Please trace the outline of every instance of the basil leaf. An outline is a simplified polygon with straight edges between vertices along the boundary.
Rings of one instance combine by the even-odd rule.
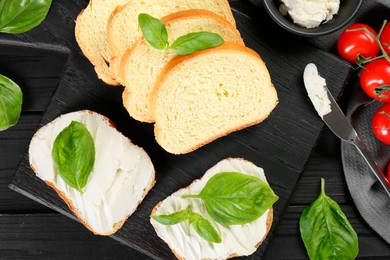
[[[23,33],[39,25],[45,18],[51,6],[52,0],[0,0],[0,32],[14,34]]]
[[[152,216],[152,218],[161,224],[166,225],[172,225],[177,224],[187,219],[188,219],[189,210],[183,210],[167,215],[163,215],[155,216],[157,215]]]
[[[214,47],[218,46],[224,43],[223,38],[219,35],[214,33],[206,32],[195,32],[193,33],[189,33],[178,38],[174,42],[170,47],[174,52],[178,54],[183,55],[191,54],[197,51]]]
[[[278,196],[274,194],[274,193],[268,184],[256,177],[245,174],[234,172],[221,172],[210,178],[199,195],[183,195],[182,198],[199,198],[203,200],[207,211],[214,220],[224,225],[236,225],[249,223],[254,221],[257,219],[278,200]]]
[[[21,113],[22,107],[23,95],[21,90],[19,86],[15,82],[8,78],[0,74],[0,131],[5,130],[14,125],[18,122]]]
[[[168,35],[167,30],[163,22],[162,21],[151,16],[149,14],[141,13],[138,17],[138,22],[139,24],[144,37],[154,48],[161,50],[167,49],[169,44],[168,43]]]
[[[52,156],[55,166],[59,172],[59,174],[67,184],[81,192],[83,187],[86,185],[88,178],[93,168],[95,157],[95,150],[93,138],[84,124],[76,121],[72,121],[69,126],[62,130],[55,139],[52,151]]]
[[[223,241],[222,240],[218,232],[212,225],[209,220],[208,220],[204,218],[199,214],[194,212],[192,212],[190,219],[190,223],[193,227],[196,232],[204,239],[207,241],[215,243],[220,243]]]
[[[177,224],[183,221],[188,220],[190,224],[199,235],[200,236],[207,241],[215,243],[221,243],[222,241],[220,236],[218,232],[212,225],[209,220],[205,219],[199,214],[192,211],[191,207],[190,205],[187,209],[183,210],[167,215],[152,216],[152,218],[161,224],[166,225],[172,225]]]
[[[338,205],[338,204],[325,194],[325,183],[324,179],[321,179],[321,194],[309,207],[305,209],[301,215],[299,223],[301,235],[310,259],[354,259],[358,254],[358,240],[357,235],[346,217]]]

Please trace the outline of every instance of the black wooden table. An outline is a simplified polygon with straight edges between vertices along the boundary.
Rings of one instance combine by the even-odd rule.
[[[12,190],[8,186],[20,161],[27,150],[30,139],[36,130],[46,107],[54,90],[60,79],[61,69],[65,64],[67,53],[62,56],[55,56],[57,66],[47,68],[47,72],[37,77],[32,67],[24,72],[29,75],[23,85],[32,85],[36,88],[27,88],[29,92],[25,96],[22,115],[18,124],[10,129],[0,133],[0,259],[147,259],[148,257],[108,237],[95,236],[88,231],[80,224]],[[326,127],[322,133],[319,143],[311,156],[290,200],[289,205],[275,231],[266,251],[265,259],[308,259],[299,232],[298,221],[302,210],[310,204],[318,195],[320,191],[320,178],[326,178],[326,191],[329,196],[339,203],[358,235],[359,239],[359,258],[390,259],[390,246],[373,231],[361,217],[355,207],[349,194],[344,178],[340,153],[340,142]],[[327,47],[333,39],[325,37],[319,41],[311,40],[313,44],[322,47]],[[34,62],[35,57],[31,56],[20,62],[26,65],[29,61]],[[3,69],[8,61],[3,59],[0,63]],[[16,60],[12,56],[18,55],[10,53],[9,60]],[[341,102],[346,102],[349,96],[344,96]],[[19,64],[8,64],[13,67]],[[236,3],[240,1],[231,1]]]

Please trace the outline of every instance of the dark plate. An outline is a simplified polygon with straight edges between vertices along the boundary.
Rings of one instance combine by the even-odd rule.
[[[164,151],[155,141],[153,133],[153,125],[138,122],[130,118],[122,106],[121,97],[123,88],[108,86],[98,80],[90,63],[81,53],[74,38],[74,20],[83,7],[87,6],[87,1],[54,1],[48,17],[40,27],[21,36],[6,36],[15,40],[37,44],[61,44],[67,47],[71,52],[68,63],[58,88],[41,121],[42,126],[61,114],[82,109],[91,109],[108,117],[117,124],[119,130],[136,144],[144,148],[150,156],[156,168],[156,184],[134,214],[128,220],[113,238],[154,258],[161,259],[172,259],[173,255],[165,243],[157,237],[149,221],[150,212],[156,204],[178,189],[188,185],[195,179],[200,178],[208,168],[227,157],[241,157],[251,161],[264,169],[269,182],[280,199],[274,206],[274,221],[270,235],[251,258],[257,259],[262,255],[285,208],[296,183],[315,145],[324,125],[320,119],[314,112],[303,85],[302,74],[305,65],[310,62],[315,62],[328,80],[333,95],[339,96],[347,83],[352,71],[349,65],[332,54],[312,46],[302,39],[288,33],[282,34],[283,41],[270,36],[279,28],[268,15],[259,15],[253,6],[247,2],[233,1],[232,6],[238,27],[248,47],[255,49],[262,57],[266,63],[279,96],[279,104],[269,117],[262,123],[231,134],[186,155],[175,156]],[[22,160],[10,185],[11,188],[41,203],[74,219],[73,215],[55,192],[38,179],[29,167],[27,154]]]
[[[369,168],[362,158],[360,154],[354,146],[343,141],[341,147],[343,167],[348,187],[355,204],[359,212],[368,224],[386,241],[390,244],[390,199]],[[375,112],[384,103],[378,102],[373,102],[362,90],[359,84],[356,84],[352,97],[348,105],[348,112],[347,116],[366,146],[368,148],[380,167],[386,171],[387,164],[390,160],[390,145],[382,144],[374,135],[371,128],[371,123],[372,117]]]

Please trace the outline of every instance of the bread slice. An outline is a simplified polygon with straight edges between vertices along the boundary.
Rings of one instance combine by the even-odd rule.
[[[81,222],[96,235],[109,235],[115,233],[135,210],[155,183],[155,172],[154,167],[147,153],[141,148],[131,143],[132,142],[114,128],[108,118],[91,111],[84,110],[63,115],[39,129],[32,138],[29,148],[29,158],[31,167],[39,177],[55,190]],[[72,122],[77,121],[85,124],[94,139],[95,149],[95,163],[86,185],[81,193],[67,184],[55,169],[51,155],[54,141],[59,133]]]
[[[121,73],[125,89],[123,96],[123,102],[124,106],[132,117],[140,121],[147,122],[155,122],[149,107],[149,96],[153,86],[162,68],[176,55],[171,51],[166,52],[153,48],[144,38],[140,38],[131,49],[128,49],[122,58],[121,65]],[[237,29],[220,16],[212,12],[205,10],[196,10],[192,9],[178,12],[167,16],[162,19],[167,28],[170,43],[173,43],[179,37],[189,33],[203,31],[216,33],[222,36],[225,41],[229,41],[243,45],[243,42]]]
[[[113,57],[110,61],[111,65],[110,66],[115,75],[120,72],[114,70],[120,66],[114,63],[119,63],[121,58],[120,58],[127,49],[131,47],[142,34],[138,24],[138,15],[141,13],[147,13],[152,16],[157,18],[161,18],[172,13],[184,10],[195,9],[205,9],[216,13],[224,18],[233,25],[235,26],[235,21],[230,8],[229,4],[227,0],[204,0],[200,1],[186,0],[151,1],[150,1],[130,0],[125,6],[116,8],[110,17],[107,26],[107,38],[112,57]],[[119,77],[119,82],[123,83]]]
[[[81,11],[76,20],[75,33],[76,40],[80,48],[84,54],[94,66],[97,76],[109,85],[118,85],[118,83],[111,74],[108,64],[111,59],[111,55],[109,51],[106,36],[106,30],[108,18],[112,12],[117,6],[122,5],[130,0],[91,0],[85,9]]]
[[[209,220],[215,229],[216,228],[221,236],[222,242],[217,244],[209,242],[200,237],[186,221],[173,225],[163,225],[151,218],[151,222],[158,236],[165,241],[178,259],[225,259],[233,257],[246,256],[251,255],[262,243],[266,237],[272,225],[273,219],[273,210],[271,206],[259,219],[244,225],[224,226],[214,221],[208,214],[205,208],[203,201],[198,199],[187,199],[180,197],[185,194],[199,194],[209,179],[216,174],[222,172],[238,172],[257,177],[266,182],[266,179],[263,169],[246,160],[238,158],[229,158],[221,161],[207,171],[202,178],[191,183],[188,187],[181,189],[174,193],[154,207],[151,215],[163,215],[187,209],[191,205],[193,210]]]
[[[178,56],[173,59],[163,68],[153,88],[149,105],[154,116],[155,122],[155,136],[158,143],[167,151],[174,154],[181,154],[190,152],[218,138],[230,133],[261,122],[267,117],[278,103],[277,93],[271,81],[270,76],[265,64],[256,52],[239,44],[225,43],[220,46],[184,56]]]

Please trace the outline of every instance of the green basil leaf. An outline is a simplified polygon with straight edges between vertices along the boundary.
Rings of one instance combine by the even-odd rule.
[[[191,207],[190,205],[187,209],[176,212],[171,214],[165,215],[153,215],[152,218],[161,224],[166,225],[172,225],[177,224],[183,221],[188,220],[190,224],[194,229],[201,237],[207,241],[215,243],[221,243],[222,241],[220,236],[218,232],[207,219],[204,218],[199,214],[192,211]]]
[[[45,18],[51,6],[52,0],[0,0],[0,32],[14,34],[23,33],[39,25]]]
[[[14,125],[18,122],[21,112],[22,108],[23,96],[22,92],[19,86],[15,82],[8,78],[0,74],[0,131],[5,130]]]
[[[187,208],[186,210],[182,210],[171,214],[165,215],[158,215],[160,216],[153,215],[152,218],[161,224],[166,225],[172,225],[177,224],[187,219],[190,212],[189,212]]]
[[[52,151],[52,156],[55,166],[59,172],[59,174],[67,184],[81,192],[83,187],[86,185],[88,178],[93,168],[95,160],[95,148],[93,139],[90,133],[84,124],[76,121],[72,121],[69,126],[62,130],[55,139]]]
[[[278,198],[268,184],[256,177],[245,174],[234,172],[221,172],[210,178],[199,195],[183,195],[182,198],[199,198],[203,200],[207,211],[214,220],[224,225],[236,225],[249,223],[254,221],[257,219],[278,200]]]
[[[149,43],[151,45],[155,48],[161,50],[167,49],[169,44],[168,43],[168,35],[167,30],[163,22],[162,21],[151,16],[149,14],[141,13],[138,17],[138,22],[139,24],[144,37]]]
[[[214,33],[206,32],[195,32],[193,33],[189,33],[176,39],[170,47],[174,52],[181,55],[185,55],[193,53],[197,51],[214,47],[221,45],[224,41],[220,35]]]
[[[194,212],[192,212],[190,219],[190,223],[193,227],[194,229],[201,237],[207,241],[215,243],[220,243],[223,241],[222,240],[218,232],[212,225],[210,221],[204,218],[199,214]]]
[[[356,233],[337,203],[325,194],[325,183],[324,179],[321,179],[321,194],[310,206],[305,209],[301,215],[299,223],[301,235],[310,259],[354,259],[358,254],[358,238]]]

